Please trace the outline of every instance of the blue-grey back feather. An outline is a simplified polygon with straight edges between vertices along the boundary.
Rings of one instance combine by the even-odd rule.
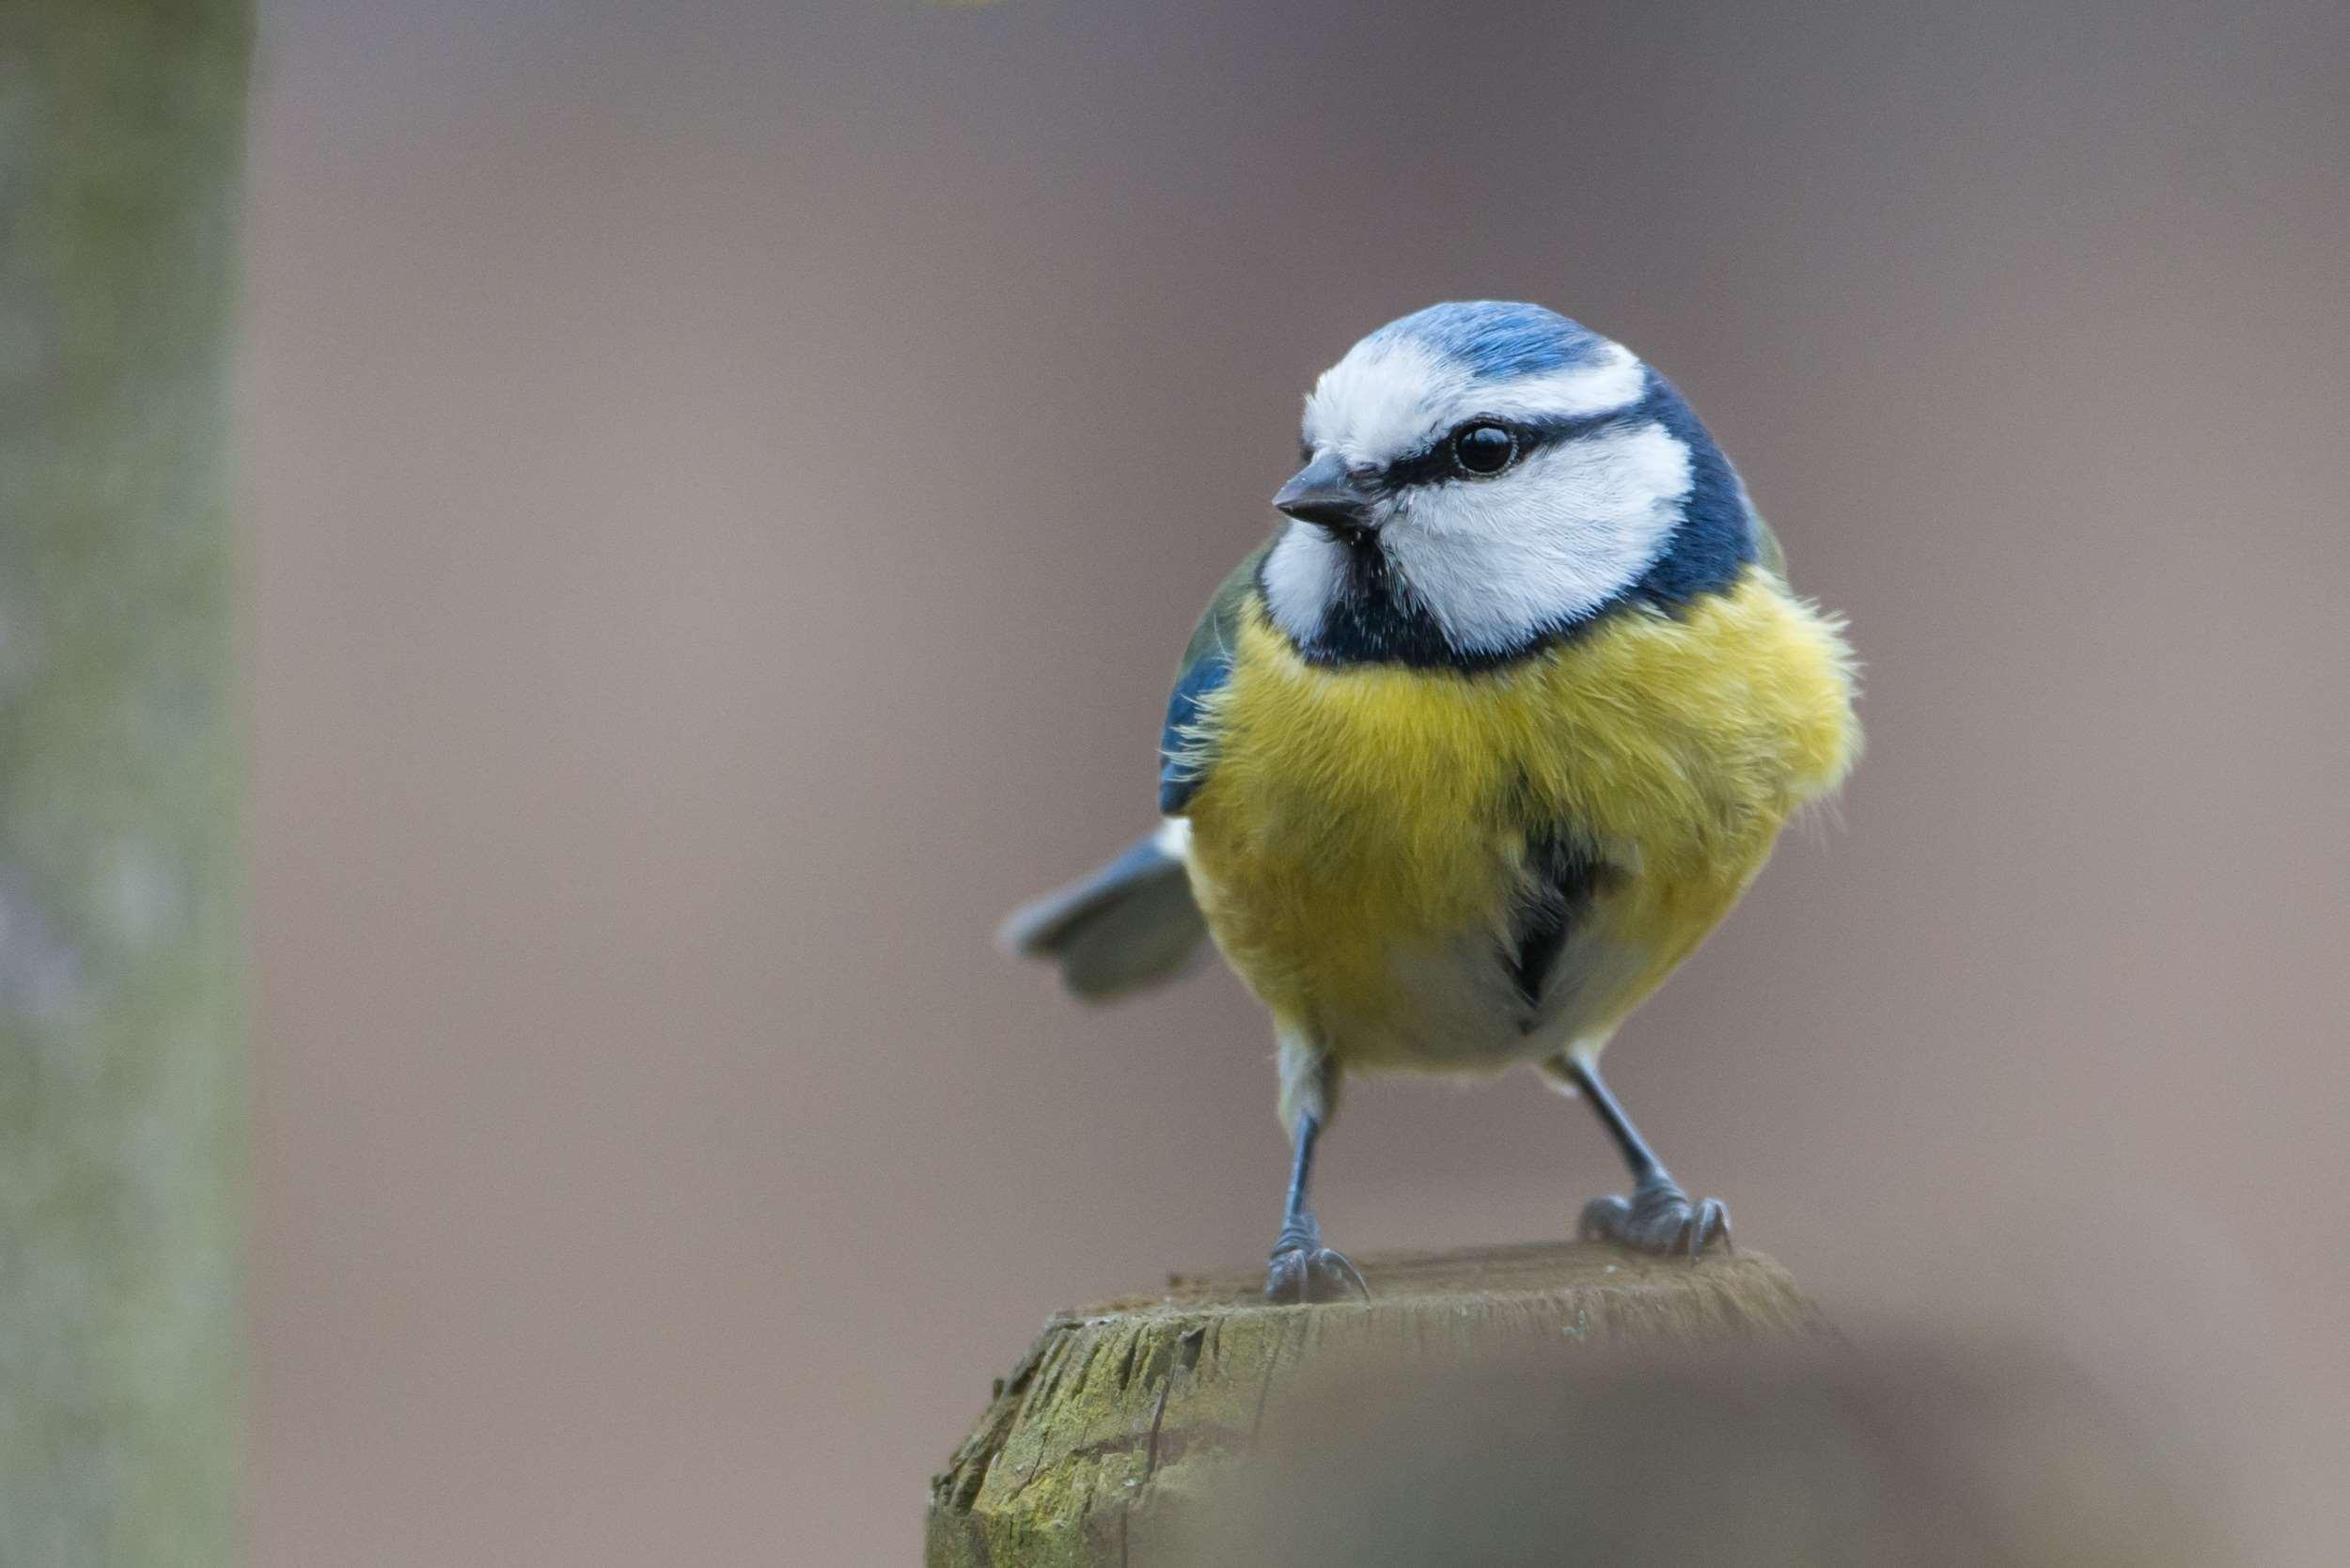
[[[1105,1000],[1174,977],[1201,951],[1208,929],[1192,895],[1183,862],[1148,837],[1090,875],[1017,909],[999,929],[998,941],[1012,953],[1057,962],[1067,990],[1087,1000]]]

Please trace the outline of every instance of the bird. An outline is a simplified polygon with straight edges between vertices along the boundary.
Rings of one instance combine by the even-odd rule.
[[[1706,937],[1753,883],[1790,818],[1836,792],[1859,755],[1856,664],[1841,620],[1794,593],[1780,545],[1736,471],[1673,384],[1622,345],[1537,304],[1469,300],[1434,305],[1378,327],[1321,375],[1305,401],[1300,467],[1271,497],[1278,525],[1218,587],[1182,654],[1161,730],[1156,828],[1098,870],[1013,912],[998,934],[1011,952],[1056,963],[1068,991],[1093,1001],[1135,992],[1183,971],[1209,938],[1271,1014],[1290,1177],[1264,1291],[1277,1303],[1370,1297],[1361,1270],[1325,1243],[1309,1196],[1314,1156],[1350,1077],[1395,1073],[1490,1075],[1522,1063],[1591,1106],[1624,1161],[1631,1186],[1583,1205],[1577,1237],[1695,1261],[1732,1241],[1727,1206],[1682,1188],[1601,1075],[1601,1055],[1621,1025]]]

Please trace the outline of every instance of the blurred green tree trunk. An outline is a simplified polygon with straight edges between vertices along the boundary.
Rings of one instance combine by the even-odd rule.
[[[225,1565],[237,1548],[240,1191],[243,1118],[238,687],[233,679],[229,353],[251,25],[247,0],[0,0],[0,1563]]]

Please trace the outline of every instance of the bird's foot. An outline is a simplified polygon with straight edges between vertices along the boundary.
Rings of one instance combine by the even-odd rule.
[[[1640,1250],[1661,1254],[1685,1253],[1693,1262],[1716,1238],[1728,1251],[1735,1251],[1728,1211],[1720,1200],[1709,1198],[1693,1201],[1661,1168],[1637,1184],[1631,1196],[1612,1195],[1593,1200],[1583,1209],[1577,1228],[1578,1240],[1604,1239]]]
[[[1286,1224],[1270,1256],[1264,1294],[1269,1302],[1286,1304],[1336,1300],[1357,1293],[1367,1304],[1371,1294],[1360,1272],[1343,1255],[1322,1245],[1318,1225],[1309,1217]]]

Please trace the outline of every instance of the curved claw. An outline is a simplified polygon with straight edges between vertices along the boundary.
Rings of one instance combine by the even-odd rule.
[[[1718,1236],[1726,1252],[1735,1255],[1735,1248],[1728,1209],[1718,1199],[1705,1198],[1698,1202],[1688,1229],[1688,1253],[1694,1262],[1715,1237]]]
[[[1578,1240],[1602,1239],[1657,1254],[1685,1253],[1693,1263],[1716,1238],[1731,1254],[1736,1252],[1728,1210],[1720,1200],[1707,1197],[1693,1203],[1670,1178],[1661,1173],[1638,1185],[1632,1196],[1611,1195],[1593,1200],[1584,1207],[1577,1224]]]
[[[1368,1286],[1358,1269],[1342,1255],[1327,1247],[1288,1247],[1272,1254],[1264,1294],[1269,1302],[1292,1304],[1340,1299],[1351,1293],[1358,1294],[1364,1302],[1371,1300]]]

